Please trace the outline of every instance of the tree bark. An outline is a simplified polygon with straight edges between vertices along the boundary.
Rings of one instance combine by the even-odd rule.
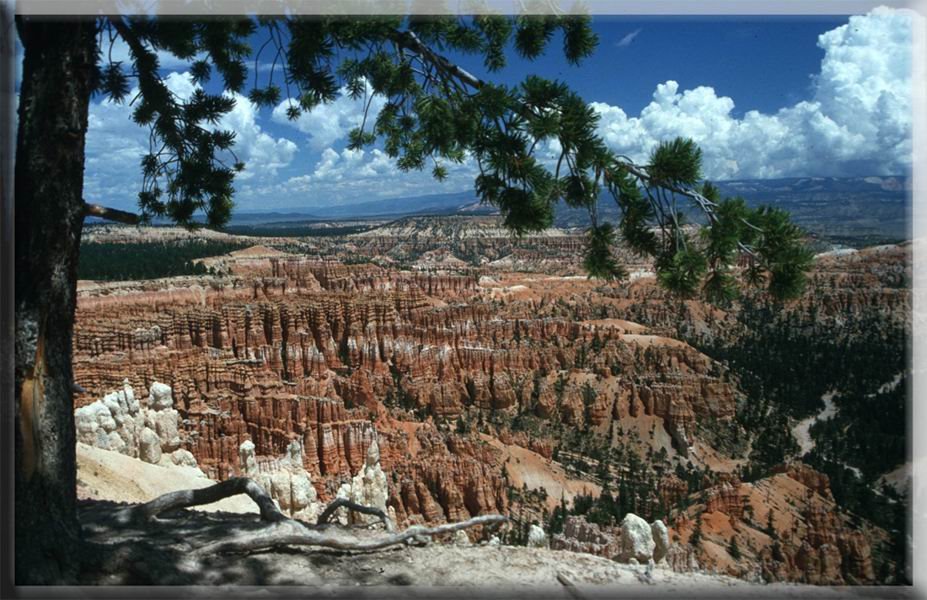
[[[79,530],[76,514],[76,466],[72,387],[72,343],[80,237],[84,218],[83,192],[84,146],[96,53],[95,21],[91,19],[67,21],[17,17],[17,28],[24,50],[15,171],[15,579],[16,585],[74,583],[77,577]]]

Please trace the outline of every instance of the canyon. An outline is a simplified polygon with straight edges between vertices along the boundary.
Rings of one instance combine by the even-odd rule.
[[[873,558],[890,534],[836,506],[828,478],[794,458],[757,480],[741,481],[753,435],[737,419],[739,407],[750,400],[729,365],[698,350],[680,331],[716,338],[737,335],[731,311],[696,300],[672,300],[659,288],[646,261],[619,250],[633,276],[615,284],[586,278],[579,264],[584,238],[576,230],[552,230],[545,235],[514,240],[490,217],[410,218],[352,235],[309,238],[230,237],[245,247],[224,255],[200,259],[211,275],[119,282],[80,281],[73,343],[77,414],[101,410],[93,407],[149,396],[135,418],[156,434],[159,458],[146,462],[194,467],[213,481],[241,475],[266,476],[269,488],[285,473],[287,491],[274,494],[300,510],[346,495],[362,499],[376,496],[400,525],[448,522],[496,512],[513,516],[512,530],[547,521],[560,506],[619,487],[633,498],[636,513],[662,516],[667,528],[666,564],[679,571],[710,570],[747,580],[836,584],[877,582]],[[891,246],[818,256],[808,294],[817,294],[825,318],[875,307],[901,315],[910,308],[910,292],[904,288],[908,247]],[[613,558],[622,553],[619,524],[600,527],[573,515],[552,546]],[[90,233],[91,243],[150,240],[184,243],[183,230],[106,227]],[[88,417],[84,442],[145,459],[140,450],[123,449],[100,422]],[[702,541],[695,550],[690,541],[697,526]]]

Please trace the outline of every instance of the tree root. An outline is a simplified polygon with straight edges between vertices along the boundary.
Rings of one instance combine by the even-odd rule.
[[[288,517],[282,513],[264,489],[250,478],[235,477],[206,488],[168,492],[144,504],[124,509],[117,514],[117,521],[124,524],[134,521],[154,521],[161,513],[210,503],[239,494],[246,494],[259,506],[261,520],[269,523],[262,531],[236,535],[228,539],[211,543],[194,550],[194,554],[202,556],[217,553],[258,551],[285,546],[314,546],[349,551],[372,551],[395,545],[424,536],[434,536],[483,525],[497,525],[509,520],[505,516],[493,514],[474,517],[465,521],[429,527],[418,525],[412,526],[401,532],[395,532],[393,524],[385,512],[377,508],[358,504],[344,498],[335,499],[320,515],[316,524],[312,525]],[[348,529],[328,523],[335,511],[343,507],[358,512],[379,517],[386,526],[388,534],[358,537]]]
[[[385,526],[388,532],[393,532],[395,528],[387,514],[379,508],[359,504],[345,498],[335,498],[325,509],[318,518],[317,525],[321,525],[328,523],[338,508],[345,507],[352,511],[372,515],[379,517]]]
[[[290,519],[280,511],[272,499],[262,487],[251,479],[243,477],[234,477],[206,488],[182,490],[164,494],[144,504],[128,508],[117,516],[122,524],[132,520],[154,521],[159,514],[172,510],[213,503],[225,498],[246,493],[259,507],[262,521],[279,522]]]
[[[507,517],[500,515],[481,515],[462,522],[444,524],[433,527],[417,525],[408,528],[401,532],[364,538],[358,537],[341,528],[315,529],[295,520],[291,520],[271,525],[264,531],[254,534],[240,535],[227,540],[216,542],[199,548],[195,552],[202,555],[219,553],[242,552],[264,550],[284,546],[315,546],[348,551],[371,551],[397,545],[420,536],[430,536],[448,533],[480,525],[495,525],[506,521]]]

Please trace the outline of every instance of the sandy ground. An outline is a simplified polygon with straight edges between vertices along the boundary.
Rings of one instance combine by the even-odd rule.
[[[647,327],[638,323],[626,320],[613,318],[607,319],[596,319],[583,321],[583,325],[592,326],[597,328],[608,329],[615,328],[630,334],[640,334],[646,331]]]
[[[763,585],[705,572],[677,573],[666,568],[622,564],[592,555],[538,548],[479,545],[458,546],[441,539],[424,546],[401,545],[373,552],[348,552],[301,546],[283,546],[270,550],[240,554],[198,554],[196,548],[233,534],[260,534],[267,527],[252,515],[179,511],[156,522],[115,526],[111,514],[119,505],[102,501],[82,502],[79,508],[88,546],[82,578],[83,585],[127,586],[131,585],[220,586],[229,597],[263,597],[285,592],[288,597],[339,598],[458,598],[487,600],[491,598],[561,598],[565,599],[677,597],[682,598],[809,598],[846,598],[848,589],[781,584]],[[382,534],[356,529],[352,532],[358,539]],[[178,598],[195,589],[174,587]],[[901,592],[893,597],[912,597]]]
[[[109,500],[136,503],[146,502],[162,494],[183,489],[199,489],[216,483],[202,475],[198,469],[173,465],[169,466],[154,465],[116,452],[96,448],[79,442],[77,446],[78,480],[78,499]],[[257,506],[246,496],[238,496],[196,508],[206,512],[218,511],[258,514]]]
[[[711,573],[676,573],[666,568],[622,564],[592,555],[546,549],[481,544],[458,546],[448,536],[423,546],[401,545],[375,552],[348,552],[301,546],[288,546],[242,554],[199,554],[196,549],[229,536],[264,533],[267,526],[253,513],[257,511],[247,497],[229,498],[213,505],[161,515],[157,521],[118,524],[112,515],[126,502],[140,502],[174,489],[202,487],[213,483],[189,467],[151,465],[123,455],[82,445],[78,445],[79,511],[86,546],[82,551],[81,584],[89,585],[126,586],[130,585],[229,586],[229,593],[250,597],[245,586],[306,586],[299,597],[424,598],[436,597],[487,598],[599,598],[667,596],[718,598],[769,597],[844,597],[838,589],[785,585],[765,586]],[[550,492],[573,491],[590,484],[568,479],[558,466],[519,446],[502,446],[513,459],[508,466],[510,473],[533,472]],[[375,531],[354,528],[349,534],[361,539],[383,534]]]
[[[87,584],[131,585],[136,584],[187,585],[298,585],[321,587],[322,596],[348,586],[389,586],[402,585],[480,588],[480,598],[488,590],[507,588],[514,591],[550,592],[557,597],[575,597],[576,593],[657,589],[664,593],[754,588],[758,586],[728,577],[699,573],[678,574],[664,568],[626,565],[587,554],[521,547],[478,545],[456,546],[443,539],[424,546],[401,545],[376,552],[358,553],[303,547],[286,547],[248,554],[198,555],[195,549],[231,534],[259,533],[267,527],[253,516],[227,513],[197,513],[181,510],[156,522],[115,525],[111,515],[119,506],[113,503],[84,501],[80,507],[86,540],[95,546],[83,575]],[[383,534],[365,530],[352,531],[359,539]],[[430,597],[425,589],[409,595]]]
[[[503,452],[506,468],[514,486],[521,487],[524,483],[529,490],[544,488],[547,493],[547,505],[551,510],[560,504],[562,495],[569,502],[575,495],[592,493],[596,495],[601,493],[601,487],[591,482],[570,478],[559,463],[551,461],[532,451],[516,445],[508,445],[488,435],[481,434],[481,439]]]

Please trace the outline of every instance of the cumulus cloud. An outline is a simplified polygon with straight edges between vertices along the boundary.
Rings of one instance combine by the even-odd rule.
[[[333,102],[319,105],[310,111],[304,111],[296,121],[289,121],[286,111],[290,104],[289,100],[282,101],[273,110],[274,121],[296,127],[300,131],[309,135],[309,146],[311,150],[320,151],[331,146],[346,137],[350,130],[361,125],[366,104],[365,98],[351,99],[346,89],[342,87],[339,97]],[[377,95],[371,100],[367,118],[367,126],[372,125],[387,100],[382,96]],[[368,83],[367,94],[373,93]]]
[[[259,202],[268,206],[282,205],[280,199],[285,199],[284,203],[298,203],[304,206],[323,206],[364,201],[374,199],[421,195],[428,193],[456,192],[471,189],[477,172],[474,162],[469,159],[459,164],[447,163],[448,177],[444,182],[435,182],[429,170],[402,172],[395,165],[395,161],[380,149],[336,150],[330,147],[324,150],[310,173],[291,177],[279,184],[248,186],[242,189],[242,196],[252,202]]]
[[[117,206],[133,207],[136,193],[127,194],[127,190],[137,190],[141,182],[140,158],[148,152],[148,130],[135,124],[131,119],[131,107],[106,100],[90,105],[86,148],[85,185],[88,196]],[[236,135],[235,153],[246,165],[246,170],[236,176],[236,181],[245,181],[253,178],[268,179],[275,177],[278,170],[291,164],[298,148],[294,142],[284,137],[275,138],[262,129],[259,122],[257,107],[247,98],[239,94],[232,94],[236,101],[234,109],[222,118],[216,128],[235,131]],[[182,100],[188,99],[196,89],[190,74],[173,72],[164,79],[169,90]],[[135,88],[128,96],[132,97],[139,91]]]
[[[713,88],[704,86],[682,91],[674,80],[657,85],[652,102],[635,117],[628,116],[621,108],[604,103],[591,104],[600,116],[599,132],[613,150],[643,162],[659,141],[677,136],[691,137],[703,147],[705,176],[713,179],[758,178],[816,175],[896,174],[911,167],[911,52],[912,22],[906,14],[883,8],[862,16],[852,16],[847,24],[820,35],[818,44],[825,52],[820,71],[814,78],[812,98],[769,114],[749,110],[742,118],[733,117],[734,100],[717,96]]]
[[[98,103],[91,103],[88,118],[88,132],[86,137],[85,160],[84,197],[89,201],[109,204],[121,208],[134,209],[136,194],[127,190],[138,190],[141,180],[140,159],[148,150],[147,132],[130,120],[131,109],[124,104],[117,104],[108,100]]]
[[[236,93],[232,94],[236,101],[234,109],[224,116],[219,125],[220,129],[232,130],[236,132],[236,142],[235,151],[246,164],[246,170],[236,177],[240,180],[246,180],[258,174],[274,176],[278,169],[289,166],[299,147],[292,141],[283,137],[275,138],[264,131],[257,122],[257,108],[248,98]]]

